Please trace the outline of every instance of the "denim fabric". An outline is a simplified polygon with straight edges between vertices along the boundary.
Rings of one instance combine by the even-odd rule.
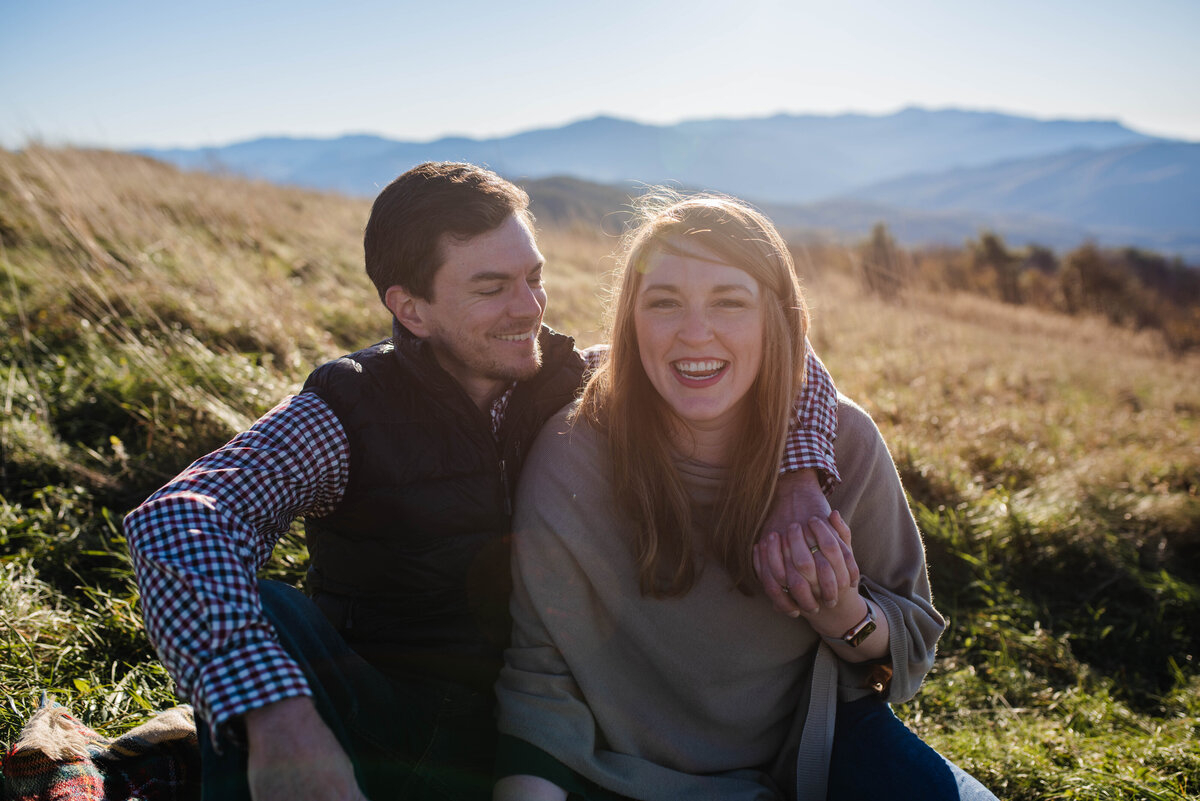
[[[940,755],[901,722],[887,704],[875,698],[865,698],[858,701],[840,704],[838,708],[827,795],[828,801],[857,801],[861,799],[887,799],[891,801],[996,801],[996,797],[974,778]]]
[[[259,581],[259,589],[266,615],[275,628],[282,645],[300,664],[309,680],[317,709],[353,760],[361,788],[371,800],[400,799],[407,801],[486,801],[490,799],[496,738],[492,697],[451,684],[414,678],[405,680],[390,678],[370,665],[351,649],[312,601],[290,586],[274,581]],[[246,775],[246,752],[229,745],[216,754],[206,725],[200,725],[203,801],[250,801]]]
[[[996,801],[996,797],[971,776],[943,758],[900,722],[885,703],[875,698],[866,698],[859,701],[839,704],[827,795],[828,801],[890,801],[894,799],[920,801]],[[535,775],[553,777],[555,768],[537,770],[538,762],[545,759],[561,770],[570,770],[544,751],[514,738],[502,738],[500,753],[504,771],[518,766]],[[568,801],[629,801],[623,797],[579,777],[573,784],[586,786],[568,795]]]
[[[286,650],[300,663],[314,693],[314,703],[355,764],[361,787],[372,801],[486,801],[490,800],[496,741],[492,697],[456,685],[413,679],[390,678],[355,654],[312,601],[290,586],[274,581],[258,582],[264,609]],[[897,719],[886,703],[869,698],[839,705],[829,777],[828,801],[875,799],[926,801],[995,801],[995,796],[969,775],[940,755]],[[246,776],[246,752],[228,745],[217,755],[206,726],[200,723],[203,801],[251,801]]]

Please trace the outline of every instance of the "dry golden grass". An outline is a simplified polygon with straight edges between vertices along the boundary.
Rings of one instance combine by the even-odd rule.
[[[926,737],[1011,798],[1183,798],[1200,792],[1200,629],[1200,355],[1172,356],[1157,335],[965,295],[912,290],[886,301],[861,291],[853,251],[815,246],[796,250],[814,317],[812,340],[842,390],[869,408],[889,442],[928,540],[934,595],[953,621],[937,668],[905,715]],[[145,159],[111,153],[34,148],[20,153],[0,152],[0,316],[4,321],[0,367],[0,561],[0,610],[22,627],[0,630],[0,659],[8,704],[0,709],[0,732],[13,732],[39,687],[49,682],[90,710],[132,717],[145,704],[165,705],[168,687],[131,612],[134,591],[120,554],[118,515],[199,453],[223,441],[300,383],[315,363],[389,335],[390,321],[361,269],[361,236],[369,202],[208,175],[186,175]],[[549,323],[587,345],[603,340],[602,309],[619,242],[598,230],[541,226],[537,238],[548,260]],[[291,545],[271,570],[293,577],[303,564],[304,550]],[[44,647],[65,624],[81,632],[67,650]]]
[[[861,291],[845,251],[827,248],[796,255],[813,319],[811,338],[841,390],[869,408],[896,451],[913,451],[918,459],[953,477],[966,498],[1000,485],[1014,492],[1036,489],[1041,501],[1061,505],[1076,502],[1082,489],[1104,487],[1136,493],[1144,506],[1200,478],[1200,354],[1174,355],[1157,333],[1120,329],[1097,317],[1075,317],[1000,303],[973,295],[912,290],[889,302]],[[600,233],[566,236],[554,230],[539,233],[548,260],[551,301],[547,319],[589,345],[605,337],[600,315],[617,261],[617,239]]]
[[[816,318],[813,339],[843,392],[862,400],[897,447],[911,446],[964,476],[977,490],[994,484],[983,456],[1003,457],[1005,475],[1021,490],[1046,482],[1090,485],[1102,483],[1150,493],[1170,478],[1171,470],[1200,465],[1200,359],[1195,355],[1173,357],[1155,334],[1137,334],[1094,319],[1080,319],[1002,304],[967,295],[911,293],[895,304],[857,293],[851,283],[831,276],[811,286]]]
[[[547,261],[547,289],[550,299],[545,317],[547,325],[573,336],[582,348],[604,341],[604,306],[612,275],[618,263],[619,238],[597,230],[575,228],[569,231],[538,226],[538,245]]]
[[[148,159],[106,152],[32,148],[20,153],[0,152],[0,189],[4,197],[3,241],[22,250],[8,265],[25,307],[48,315],[60,311],[101,326],[117,320],[150,330],[183,326],[243,349],[272,352],[286,368],[310,361],[313,351],[333,347],[330,331],[349,337],[367,326],[370,294],[358,255],[346,245],[360,239],[368,202],[198,174],[185,174]]]

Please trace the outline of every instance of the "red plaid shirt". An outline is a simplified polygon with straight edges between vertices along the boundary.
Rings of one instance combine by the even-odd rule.
[[[178,688],[215,732],[244,712],[290,697],[312,695],[301,670],[281,646],[260,607],[255,575],[297,516],[321,517],[335,509],[343,496],[349,477],[349,443],[335,415],[316,394],[302,393],[286,399],[223,447],[197,460],[125,518],[125,530],[140,590],[147,632]],[[827,491],[839,481],[832,451],[836,430],[837,397],[831,378],[810,348],[805,389],[796,404],[796,419],[790,429],[781,471],[816,468]],[[492,406],[493,435],[502,421],[512,388]],[[593,368],[606,352],[599,347],[583,353]]]

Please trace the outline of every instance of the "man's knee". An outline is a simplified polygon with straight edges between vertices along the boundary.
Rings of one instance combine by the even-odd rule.
[[[259,593],[264,609],[275,609],[286,606],[292,606],[306,602],[312,604],[311,600],[296,588],[281,581],[270,579],[259,579],[257,583]]]
[[[302,663],[312,659],[326,662],[331,656],[350,651],[341,636],[312,599],[290,585],[274,580],[261,579],[257,582],[263,613],[274,629],[281,645],[295,658]]]

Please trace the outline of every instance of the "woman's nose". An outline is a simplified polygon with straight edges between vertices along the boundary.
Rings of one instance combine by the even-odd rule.
[[[702,310],[688,310],[684,313],[679,334],[681,339],[688,342],[705,342],[711,337],[711,329],[707,314]]]

